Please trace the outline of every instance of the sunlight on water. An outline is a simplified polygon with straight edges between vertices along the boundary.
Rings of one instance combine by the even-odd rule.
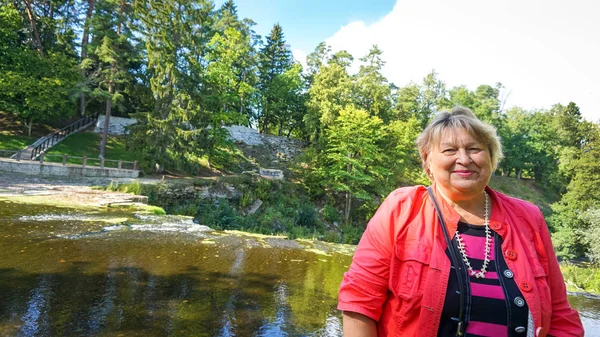
[[[28,205],[22,208],[0,202],[0,315],[0,336],[52,336],[56,335],[149,336],[302,336],[336,337],[342,335],[341,314],[336,310],[338,286],[351,260],[350,256],[336,253],[320,254],[305,250],[296,242],[275,238],[263,239],[235,234],[211,233],[208,229],[186,218],[131,215],[120,212],[84,214],[43,206]],[[586,336],[600,336],[600,298],[575,294],[568,299],[580,311],[586,328]]]

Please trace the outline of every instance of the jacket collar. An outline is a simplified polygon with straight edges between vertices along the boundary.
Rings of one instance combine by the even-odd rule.
[[[489,187],[487,185],[485,189],[489,196],[492,206],[491,215],[489,224],[491,228],[503,237],[505,236],[507,221],[505,221],[505,215],[502,195]],[[454,232],[456,232],[460,216],[449,204],[439,192],[434,182],[432,187],[436,200],[442,212],[442,214],[448,230],[452,237]]]

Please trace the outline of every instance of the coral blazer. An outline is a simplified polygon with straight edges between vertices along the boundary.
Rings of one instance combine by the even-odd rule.
[[[451,262],[445,253],[447,245],[433,205],[424,185],[397,189],[387,197],[369,223],[356,250],[349,270],[344,276],[339,293],[338,309],[362,314],[377,321],[378,336],[437,336],[451,266]],[[509,197],[487,187],[487,191],[493,203],[489,226],[503,238],[502,251],[508,267],[514,272],[514,278],[524,297],[533,317],[535,336],[583,336],[584,332],[579,315],[568,303],[565,285],[554,251],[548,229],[542,214],[536,206],[525,201]],[[453,237],[461,216],[436,192],[436,197],[445,220],[448,231]]]

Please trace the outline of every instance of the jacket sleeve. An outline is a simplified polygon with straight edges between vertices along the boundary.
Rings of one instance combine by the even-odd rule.
[[[569,303],[567,297],[565,282],[559,266],[551,240],[551,237],[546,223],[540,211],[539,219],[539,233],[543,242],[547,260],[548,270],[547,281],[550,287],[552,302],[552,312],[550,328],[548,335],[557,337],[568,336],[584,336],[584,332],[581,320],[577,311],[572,308]]]
[[[384,302],[387,298],[390,267],[394,244],[394,222],[400,210],[400,203],[397,190],[387,197],[368,224],[354,254],[353,260],[348,272],[344,273],[338,296],[338,309],[341,310],[359,313],[378,321],[381,315]]]

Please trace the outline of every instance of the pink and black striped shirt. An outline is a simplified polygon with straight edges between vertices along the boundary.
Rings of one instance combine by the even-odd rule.
[[[513,272],[508,268],[501,252],[502,237],[490,229],[492,238],[488,267],[484,278],[467,275],[469,273],[463,261],[457,245],[456,236],[452,240],[453,244],[452,248],[461,259],[458,269],[459,273],[465,280],[467,290],[465,315],[466,321],[466,336],[472,337],[485,336],[528,336],[533,328],[527,326],[532,323],[529,314],[528,307],[514,279]],[[459,307],[459,289],[456,274],[457,270],[456,266],[452,266],[444,305],[438,333],[439,337],[455,336],[458,319]],[[465,246],[465,252],[474,271],[479,271],[483,265],[485,253],[485,227],[458,222],[458,230]]]

